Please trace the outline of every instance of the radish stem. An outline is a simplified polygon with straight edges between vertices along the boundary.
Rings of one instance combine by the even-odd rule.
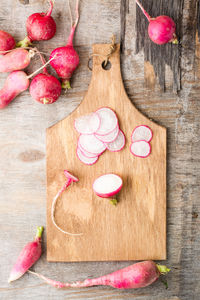
[[[149,22],[152,20],[152,19],[149,14],[148,14],[144,8],[138,0],[135,0],[138,6],[139,6],[143,13],[146,17]]]

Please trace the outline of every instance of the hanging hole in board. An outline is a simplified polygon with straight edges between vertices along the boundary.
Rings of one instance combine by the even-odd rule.
[[[102,68],[105,70],[110,70],[112,65],[111,64],[109,60],[106,62],[105,59],[102,63]]]

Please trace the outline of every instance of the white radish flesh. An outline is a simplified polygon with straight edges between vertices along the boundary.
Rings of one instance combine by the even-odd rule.
[[[143,140],[142,141],[138,141],[133,143],[132,144],[130,149],[132,154],[135,156],[143,158],[145,158],[149,156],[151,152],[151,147],[149,143]]]
[[[105,107],[99,109],[95,112],[99,115],[100,121],[100,126],[98,130],[97,129],[96,134],[101,135],[106,135],[110,133],[116,128],[118,124],[118,120],[116,115],[114,111],[112,109]]]
[[[76,130],[81,134],[92,134],[96,132],[99,129],[100,125],[100,119],[97,113],[92,113],[75,119],[75,121],[74,125]]]
[[[98,159],[98,156],[97,156],[93,158],[86,157],[82,151],[78,148],[77,149],[77,156],[81,162],[85,163],[83,164],[91,165],[95,164]]]
[[[99,155],[91,153],[90,153],[86,151],[81,147],[80,143],[78,143],[78,147],[85,156],[89,158],[95,158]]]
[[[121,189],[123,184],[121,177],[115,174],[106,174],[99,177],[94,181],[93,185],[93,189],[95,193],[99,196],[104,198],[108,198],[113,196],[117,194]]]
[[[140,125],[142,126],[137,126],[134,130],[131,137],[132,142],[141,141],[139,140],[144,140],[148,142],[150,142],[152,139],[153,135],[152,131],[149,127],[145,125]]]
[[[98,139],[93,135],[80,135],[78,142],[82,149],[90,153],[94,154],[99,155],[106,150],[106,148],[105,144]]]
[[[123,149],[125,145],[125,137],[124,133],[120,130],[118,135],[116,139],[114,139],[116,140],[110,143],[106,143],[106,146],[109,151],[115,152],[119,151]]]
[[[96,137],[101,141],[105,143],[109,143],[115,141],[119,133],[119,127],[117,124],[117,127],[110,133],[106,135],[99,135],[95,134]]]

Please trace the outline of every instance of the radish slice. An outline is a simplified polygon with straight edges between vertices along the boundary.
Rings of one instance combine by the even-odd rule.
[[[151,147],[149,143],[143,140],[135,142],[133,142],[131,146],[130,150],[133,155],[138,157],[145,158],[149,156],[151,152]]]
[[[89,165],[93,165],[98,160],[98,156],[97,156],[94,158],[90,158],[85,156],[84,153],[80,150],[81,149],[77,147],[77,155],[80,161],[84,163],[85,164]]]
[[[123,184],[121,177],[115,174],[106,174],[99,177],[94,181],[93,185],[93,189],[97,196],[104,198],[108,198],[113,196],[117,194],[121,189]]]
[[[81,134],[92,134],[98,130],[100,126],[100,119],[98,114],[96,113],[92,113],[75,119],[75,121],[74,125],[76,130]]]
[[[78,142],[78,143],[82,149],[90,153],[98,155],[105,151],[106,149],[106,148],[105,144],[98,139],[93,135],[80,135]]]
[[[119,129],[119,133],[117,137],[114,142],[108,143],[106,145],[107,149],[113,152],[115,152],[119,151],[123,149],[125,145],[125,137],[124,133],[120,130]]]
[[[67,178],[73,181],[74,182],[78,182],[78,178],[77,178],[71,174],[66,170],[64,170],[64,174],[66,177]]]
[[[77,146],[84,155],[89,158],[95,158],[99,155],[91,153],[90,153],[86,151],[81,147],[80,143],[78,143],[78,146]]]
[[[100,125],[99,129],[95,132],[97,135],[106,135],[110,133],[116,128],[118,124],[118,120],[116,115],[114,111],[112,109],[105,107],[102,108],[97,110],[96,113],[99,115],[100,119]]]
[[[96,137],[101,141],[105,143],[109,143],[115,141],[119,133],[119,127],[117,124],[117,127],[110,133],[106,135],[99,135],[95,134]]]
[[[142,126],[137,126],[133,131],[131,138],[132,142],[134,142],[138,141],[143,140],[147,142],[150,142],[152,140],[153,134],[152,130],[147,126],[145,125],[140,125]]]

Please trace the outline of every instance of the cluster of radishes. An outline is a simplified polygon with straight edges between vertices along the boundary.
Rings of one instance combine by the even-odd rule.
[[[119,125],[118,119],[115,112],[111,109],[107,107],[103,107],[94,112],[76,119],[74,124],[75,128],[80,135],[78,140],[77,151],[77,155],[81,162],[85,164],[90,165],[96,163],[100,155],[107,149],[113,152],[119,151],[123,149],[125,145],[125,138],[124,133],[120,130]]]
[[[132,143],[130,147],[130,150],[133,155],[138,157],[145,158],[149,156],[151,152],[151,148],[150,141],[152,140],[153,134],[152,130],[147,126],[145,125],[140,125],[142,126],[137,126],[133,131],[131,138]]]
[[[47,13],[35,13],[28,17],[26,22],[27,36],[24,40],[16,44],[14,38],[8,33],[0,30],[0,57],[0,72],[11,72],[8,76],[3,87],[0,91],[0,109],[5,107],[18,95],[29,88],[30,93],[33,99],[43,104],[52,104],[59,98],[62,88],[66,89],[70,88],[70,79],[72,74],[79,64],[79,57],[73,46],[73,39],[75,31],[79,18],[78,7],[79,9],[79,0],[77,0],[76,7],[76,20],[74,24],[71,24],[71,31],[66,46],[60,47],[53,50],[48,61],[55,70],[60,78],[62,83],[54,76],[50,75],[45,67],[46,63],[40,52],[35,48],[30,47],[34,41],[42,41],[51,39],[56,34],[56,24],[51,15],[53,8],[53,0],[48,0],[50,7]],[[34,77],[30,85],[29,79],[36,74],[34,73],[28,76],[23,70],[30,64],[32,57],[37,53],[39,54],[43,65],[43,72]],[[13,49],[16,47],[23,47],[21,48]],[[37,70],[37,72],[42,69],[41,68]]]

